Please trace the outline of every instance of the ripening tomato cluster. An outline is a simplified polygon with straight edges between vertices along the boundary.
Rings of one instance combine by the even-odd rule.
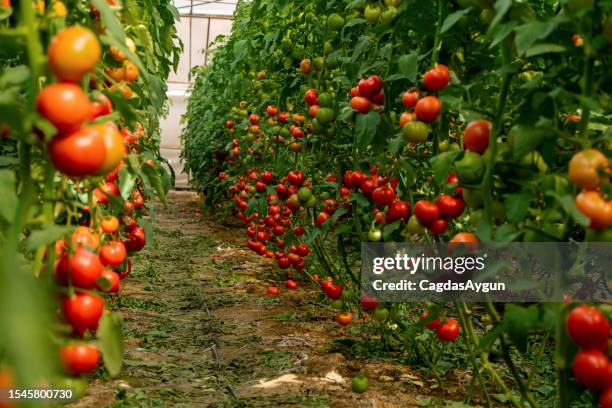
[[[589,389],[601,392],[600,399],[600,408],[612,408],[612,362],[608,356],[611,337],[611,329],[609,320],[597,307],[586,305],[579,305],[571,310],[566,321],[568,335],[578,345],[580,349],[573,359],[572,366],[573,373],[576,380]]]
[[[350,105],[352,109],[362,114],[368,113],[371,109],[378,110],[385,103],[384,90],[384,85],[382,79],[377,75],[372,75],[370,77],[360,80],[357,86],[356,86],[351,89],[351,98]]]
[[[585,149],[575,154],[569,162],[568,175],[569,179],[582,190],[575,198],[575,204],[578,210],[589,218],[590,222],[590,228],[597,231],[606,229],[612,225],[612,200],[607,199],[599,190],[604,183],[610,181],[610,176],[612,168],[612,164],[605,155],[596,149]]]

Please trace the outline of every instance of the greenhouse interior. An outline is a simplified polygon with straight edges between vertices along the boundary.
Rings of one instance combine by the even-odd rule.
[[[0,408],[33,407],[108,408],[154,407],[509,408],[612,408],[612,23],[611,0],[0,0]]]

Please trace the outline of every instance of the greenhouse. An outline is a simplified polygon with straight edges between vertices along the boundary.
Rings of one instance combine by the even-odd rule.
[[[239,0],[0,0],[0,408],[27,407],[398,407],[612,408],[612,57],[612,3],[608,0]]]

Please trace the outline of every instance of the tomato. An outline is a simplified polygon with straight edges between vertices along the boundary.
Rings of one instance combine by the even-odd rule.
[[[295,186],[299,186],[303,184],[305,179],[304,174],[302,171],[290,171],[288,174],[288,180],[291,185]]]
[[[113,81],[118,82],[122,81],[124,79],[126,71],[124,66],[120,66],[118,67],[107,67],[105,70],[106,75],[108,75]]]
[[[233,129],[234,127],[234,122],[231,120],[227,120],[226,123],[226,127],[229,129]]]
[[[450,74],[447,66],[442,64],[438,64],[426,72],[423,77],[423,82],[426,89],[433,92],[438,92],[445,88],[448,84],[450,80]]]
[[[311,105],[309,109],[308,114],[310,118],[315,118],[317,113],[320,108],[320,106],[318,105]]]
[[[581,188],[591,190],[596,189],[601,185],[603,177],[598,173],[601,171],[606,169],[609,165],[608,158],[599,151],[595,149],[586,149],[575,154],[569,162],[568,176],[571,181]]]
[[[285,285],[288,289],[293,290],[297,289],[298,287],[297,283],[293,280],[289,279],[287,281],[286,279]]]
[[[427,141],[430,131],[430,127],[425,123],[421,121],[416,120],[412,120],[407,122],[402,128],[402,134],[403,138],[406,143],[422,143]]]
[[[60,347],[59,351],[63,367],[66,372],[70,374],[76,375],[88,373],[95,370],[100,360],[100,352],[96,346],[89,344],[76,344]]]
[[[360,303],[363,309],[367,311],[375,310],[378,307],[379,303],[378,299],[372,295],[368,294],[369,293],[362,292],[361,296],[360,297]]]
[[[299,236],[303,235],[305,232],[305,228],[300,226],[293,229],[293,231],[294,235]]]
[[[454,197],[450,195],[441,195],[436,201],[440,216],[449,219],[456,218],[460,216],[463,212],[465,207],[463,200]]]
[[[103,232],[111,234],[115,234],[118,230],[119,226],[119,221],[116,217],[111,215],[103,219],[100,223]]]
[[[109,269],[105,269],[100,277],[106,280],[106,284],[101,284],[98,280],[98,289],[106,293],[116,293],[119,291],[120,283],[120,275],[114,271]]]
[[[77,226],[71,236],[71,241],[75,247],[80,246],[84,247],[88,249],[95,250],[99,247],[100,243],[100,236],[94,233],[88,228],[84,226]]]
[[[108,196],[115,197],[119,197],[120,193],[119,187],[117,186],[115,182],[106,182],[94,190],[94,199],[96,203],[103,204],[107,204],[110,202]]]
[[[382,186],[375,189],[372,193],[372,198],[376,205],[389,205],[395,200],[396,196],[394,189],[388,186]]]
[[[363,393],[367,391],[369,387],[369,381],[367,377],[363,375],[359,375],[355,377],[354,377],[351,382],[351,388],[353,392],[359,393]]]
[[[101,247],[100,252],[100,261],[106,266],[117,266],[121,264],[125,259],[127,254],[125,245],[120,241],[114,241],[106,244]]]
[[[448,227],[448,223],[445,219],[441,218],[439,218],[428,225],[428,228],[430,232],[434,235],[440,235],[445,232]]]
[[[100,59],[102,50],[100,44],[93,32],[86,28],[76,26],[72,26],[58,33],[52,40],[48,48],[48,54],[49,64],[53,72],[60,81],[75,82],[79,82],[87,72],[91,71]]]
[[[302,74],[307,75],[311,72],[311,60],[309,59],[303,59],[300,63],[300,70]]]
[[[425,226],[420,222],[416,216],[417,215],[413,215],[409,217],[404,233],[415,234],[419,234],[424,232],[425,228]]]
[[[471,151],[465,151],[463,159],[455,163],[456,174],[461,183],[470,184],[477,184],[481,182],[485,171],[485,164],[481,155]],[[465,190],[464,195],[465,197]]]
[[[349,312],[341,312],[336,314],[336,319],[337,323],[343,326],[347,326],[351,323],[353,318],[351,313]]]
[[[333,109],[329,108],[323,108],[323,107],[318,110],[316,114],[316,118],[319,123],[324,126],[329,124],[335,120],[335,115]]]
[[[603,230],[612,224],[612,201],[606,201],[599,192],[593,191],[583,191],[576,196],[575,200],[575,204],[579,211],[588,217],[591,221],[590,227],[596,230]]]
[[[344,25],[345,21],[344,18],[337,13],[334,13],[330,14],[327,20],[327,26],[328,30],[333,31],[337,31],[341,29]]]
[[[142,208],[144,204],[144,199],[140,191],[136,189],[137,190],[133,190],[132,195],[132,199],[134,208],[139,209],[137,208]],[[199,213],[201,209],[197,208],[193,211],[196,213]]]
[[[399,123],[401,127],[404,127],[409,122],[417,120],[416,114],[413,112],[403,112],[400,116]]]
[[[107,122],[106,124],[98,125],[98,130],[103,135],[105,147],[105,159],[101,169],[98,174],[102,175],[107,174],[115,169],[128,153],[122,137],[116,125],[112,122]]]
[[[310,106],[319,105],[317,94],[317,90],[314,88],[310,88],[305,92],[304,97],[305,102]]]
[[[576,343],[583,349],[587,349],[598,348],[607,343],[608,338],[610,334],[610,325],[607,318],[598,308],[586,305],[582,305],[574,308],[569,314],[567,318],[567,331],[572,340]]]
[[[123,79],[128,82],[132,82],[135,80],[139,77],[139,71],[136,65],[130,61],[129,60],[124,62],[125,72],[124,77]]]
[[[340,298],[342,294],[343,290],[342,286],[334,284],[331,280],[326,281],[322,282],[321,286],[326,296],[333,300],[340,299]]]
[[[402,102],[406,109],[411,109],[415,107],[417,102],[420,97],[419,92],[417,91],[407,91],[402,94]]]
[[[440,214],[438,206],[435,204],[425,200],[421,200],[416,202],[414,206],[414,213],[417,219],[421,224],[428,225],[432,223],[438,219]]]
[[[64,300],[62,309],[67,321],[71,324],[75,333],[81,336],[88,330],[97,330],[98,326],[98,322],[102,315],[104,307],[104,300],[97,295],[89,294],[77,293],[70,297]]]
[[[139,251],[144,248],[146,244],[146,240],[144,228],[139,226],[130,231],[126,236],[125,246],[128,252],[135,252]]]
[[[425,327],[431,330],[437,330],[442,324],[442,323],[439,318],[436,318],[425,324]],[[429,310],[425,309],[421,315],[421,320],[424,320],[428,318],[429,314]]]
[[[380,229],[376,228],[371,228],[368,233],[367,236],[368,240],[372,242],[377,242],[381,240],[382,238],[382,232]]]
[[[386,222],[390,223],[396,220],[407,220],[410,214],[410,210],[409,203],[405,201],[399,200],[391,203],[389,206],[387,213]]]
[[[383,306],[379,306],[374,310],[373,315],[374,319],[379,322],[383,323],[387,321],[389,317],[389,309]]]
[[[90,102],[86,93],[78,85],[67,83],[60,83],[46,86],[37,96],[36,104],[38,112],[54,125],[60,134],[76,131],[89,119],[92,109]]]
[[[112,57],[116,60],[120,62],[126,61],[127,57],[127,56],[114,45],[110,45],[110,52]],[[136,45],[134,41],[130,38],[126,36],[125,43],[126,47],[133,53],[137,52],[136,51]]]
[[[436,330],[436,335],[440,341],[449,342],[453,341],[459,336],[460,326],[457,320],[451,318],[439,326]]]
[[[260,116],[254,113],[250,115],[249,116],[249,122],[253,125],[257,125],[260,121]]]
[[[449,242],[452,243],[478,243],[480,242],[478,238],[475,234],[467,232],[460,232],[455,235]]]
[[[49,144],[49,152],[53,165],[62,173],[71,177],[81,177],[98,174],[105,162],[106,156],[106,148],[104,135],[100,130],[100,126],[91,126],[69,134],[54,137]]]
[[[372,24],[376,24],[379,20],[382,12],[381,6],[375,5],[377,6],[367,5],[364,11],[364,17],[368,23]]]
[[[350,102],[351,108],[363,114],[368,113],[370,110],[370,101],[368,98],[360,96],[356,96],[352,98]]]
[[[123,265],[117,268],[115,268],[115,270],[119,275],[120,279],[123,279],[127,277],[131,271],[132,267],[132,263],[130,258],[127,258]]]
[[[64,254],[58,263],[55,270],[55,277],[58,283],[65,285],[70,281],[73,286],[84,289],[93,289],[96,285],[96,280],[101,277],[104,268],[97,255],[82,247],[77,247],[73,255]]]
[[[359,171],[355,171],[350,173],[350,182],[352,187],[360,188],[367,179],[367,177],[364,172]]]
[[[267,294],[274,297],[279,296],[280,292],[280,290],[276,287],[269,287],[267,290]]]
[[[415,108],[415,112],[417,116],[421,121],[429,123],[434,122],[437,118],[440,112],[441,108],[441,102],[437,97],[433,96],[427,96],[423,98],[418,100]]]
[[[575,379],[589,389],[597,390],[603,388],[606,384],[608,380],[606,377],[608,365],[609,364],[608,359],[602,351],[595,349],[589,350],[582,350],[578,352],[574,358],[572,365],[572,369]]]
[[[101,116],[107,115],[111,113],[113,109],[112,104],[109,98],[105,94],[101,93],[97,93],[94,97],[91,103],[91,113],[89,118],[93,120]]]
[[[377,75],[373,75],[365,79],[360,80],[358,85],[359,89],[359,94],[364,97],[371,98],[378,94],[382,91],[383,87],[383,82],[381,78]]]
[[[599,398],[599,407],[602,408],[612,408],[612,385],[606,389],[602,392]],[[612,366],[612,363],[608,365]]]
[[[467,125],[463,135],[463,141],[464,149],[479,153],[483,153],[487,148],[489,144],[489,136],[493,125],[489,121],[480,119],[471,122]]]

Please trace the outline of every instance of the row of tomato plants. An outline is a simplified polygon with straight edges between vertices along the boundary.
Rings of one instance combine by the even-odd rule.
[[[176,67],[180,50],[174,25],[179,13],[167,0],[16,1],[4,0],[0,7],[0,241],[3,253],[0,268],[0,387],[27,389],[44,387],[72,389],[74,398],[83,395],[87,383],[84,375],[97,369],[102,363],[111,375],[118,374],[122,364],[121,317],[110,309],[124,279],[132,269],[132,257],[151,240],[150,207],[146,199],[157,195],[163,202],[171,183],[171,177],[159,152],[159,118],[165,111],[165,81],[172,66]],[[0,402],[0,406],[13,406],[12,402]]]
[[[462,338],[460,363],[472,365],[474,376],[465,398],[469,403],[477,386],[491,405],[490,387],[501,390],[505,401],[516,406],[569,406],[574,403],[612,405],[609,310],[605,305],[550,304],[497,306],[493,304],[426,305],[417,321],[407,319],[420,305],[382,304],[370,294],[359,292],[360,242],[385,241],[524,242],[610,241],[612,214],[610,174],[610,96],[605,85],[610,78],[612,19],[609,2],[586,0],[547,1],[477,0],[418,2],[404,0],[366,1],[284,1],[261,0],[239,5],[231,36],[221,39],[211,65],[198,70],[187,114],[183,155],[193,183],[205,193],[207,203],[245,222],[246,245],[257,254],[272,259],[286,275],[285,287],[295,290],[301,280],[318,282],[342,326],[352,323],[353,311],[380,322],[381,341],[396,340],[410,348],[414,360],[427,365],[437,376],[440,348],[425,346],[431,335],[421,333],[427,327],[444,343]],[[586,282],[582,290],[601,290],[600,285]],[[548,390],[533,392],[537,382]],[[281,289],[270,287],[270,295],[278,295]],[[503,364],[490,363],[499,357]]]

